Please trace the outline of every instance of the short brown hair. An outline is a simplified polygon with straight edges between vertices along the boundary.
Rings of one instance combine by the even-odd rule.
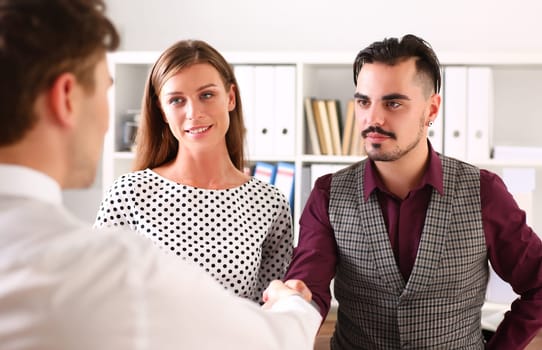
[[[165,121],[159,103],[158,97],[165,82],[171,77],[183,69],[199,63],[206,63],[212,65],[219,73],[227,91],[234,85],[236,104],[234,109],[229,112],[230,122],[229,128],[226,134],[226,142],[230,158],[236,169],[243,170],[244,164],[244,143],[245,128],[243,119],[242,106],[239,91],[232,67],[219,52],[204,41],[196,40],[183,40],[172,45],[162,53],[152,68],[146,83],[142,104],[141,117],[141,122],[136,140],[137,148],[134,166],[134,170],[139,170],[156,167],[171,161],[176,157],[178,150],[178,142]]]
[[[119,44],[119,36],[113,24],[105,15],[105,5],[103,0],[0,0],[0,145],[7,145],[18,142],[37,120],[33,110],[36,97],[51,85],[59,75],[70,71],[86,89],[92,90],[94,86],[94,67],[107,50],[115,50]]]

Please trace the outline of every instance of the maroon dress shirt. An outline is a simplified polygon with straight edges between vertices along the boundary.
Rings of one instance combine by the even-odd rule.
[[[486,170],[480,170],[480,188],[482,217],[489,260],[493,268],[499,276],[510,284],[515,292],[522,297],[516,300],[488,344],[486,349],[523,349],[542,326],[542,243],[540,239],[526,223],[525,212],[520,209],[500,178],[495,174]],[[419,186],[415,188],[402,200],[388,192],[379,178],[373,162],[369,160],[365,166],[364,196],[366,201],[374,191],[378,197],[396,261],[405,281],[409,278],[415,260],[433,187],[441,194],[444,194],[442,167],[439,156],[430,148],[428,167]],[[321,177],[317,180],[303,211],[300,221],[300,234],[299,241],[285,279],[299,279],[304,281],[313,293],[313,300],[319,307],[324,319],[329,310],[331,298],[329,284],[335,273],[335,266],[337,262],[336,243],[329,219],[328,211],[331,174]]]

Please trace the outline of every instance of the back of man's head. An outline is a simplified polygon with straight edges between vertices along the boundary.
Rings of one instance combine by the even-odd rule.
[[[105,5],[103,0],[0,0],[0,146],[10,145],[20,140],[36,121],[33,108],[37,96],[51,85],[61,73],[71,72],[85,88],[92,90],[94,81],[94,67],[106,51],[115,50],[119,44],[119,36],[114,26],[105,15]]]

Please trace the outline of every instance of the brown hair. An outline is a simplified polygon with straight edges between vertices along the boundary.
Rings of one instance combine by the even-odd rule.
[[[116,49],[119,44],[119,36],[113,24],[105,15],[105,5],[103,0],[0,0],[0,145],[7,145],[18,142],[37,120],[33,110],[36,97],[51,85],[59,75],[68,72],[73,73],[84,88],[90,91],[94,88],[94,73],[95,65],[106,51]]]
[[[165,82],[171,77],[183,69],[199,63],[206,63],[212,65],[219,73],[227,91],[234,85],[236,104],[235,108],[229,112],[230,122],[229,128],[226,134],[226,143],[231,161],[237,169],[242,170],[244,165],[244,141],[245,129],[240,96],[238,87],[232,68],[218,51],[205,42],[197,40],[184,40],[176,43],[164,51],[153,66],[146,83],[141,108],[141,123],[139,127],[136,141],[137,148],[134,166],[134,170],[139,170],[156,167],[171,161],[176,157],[178,150],[178,142],[171,132],[167,123],[165,123],[159,103],[158,97]]]

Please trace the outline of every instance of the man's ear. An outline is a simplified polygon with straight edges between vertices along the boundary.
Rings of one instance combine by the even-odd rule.
[[[66,127],[72,127],[76,122],[76,104],[78,96],[80,93],[75,76],[71,73],[63,73],[56,78],[48,91],[47,96],[48,105],[56,122]]]
[[[429,113],[428,117],[429,121],[433,122],[437,117],[439,109],[442,107],[441,102],[441,97],[440,95],[435,93],[430,98]]]

